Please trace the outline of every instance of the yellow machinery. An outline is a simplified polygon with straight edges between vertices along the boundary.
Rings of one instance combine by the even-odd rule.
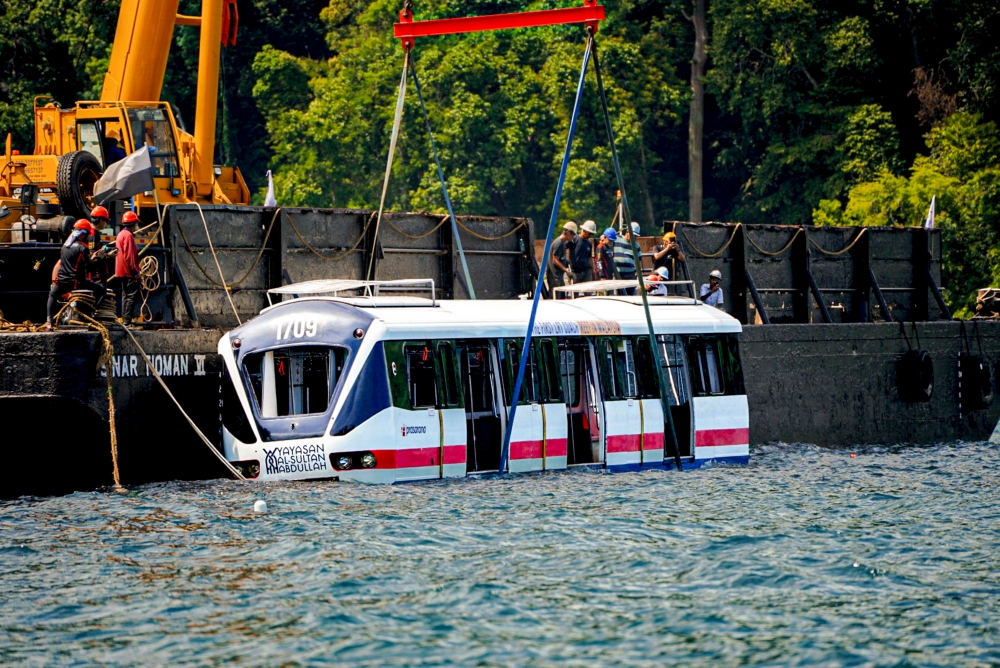
[[[156,203],[250,204],[250,193],[238,168],[213,165],[221,46],[234,43],[237,24],[235,0],[203,0],[201,17],[178,16],[178,0],[122,0],[109,67],[99,101],[79,101],[74,108],[61,108],[48,98],[36,98],[34,106],[35,140],[33,155],[19,155],[13,148],[8,134],[0,177],[0,242],[26,240],[25,223],[59,214],[80,218],[86,216],[93,205],[93,187],[106,166],[145,145],[155,147],[151,154],[156,190],[136,198],[137,208],[152,211]],[[179,129],[169,104],[159,101],[174,25],[201,27],[194,136]]]

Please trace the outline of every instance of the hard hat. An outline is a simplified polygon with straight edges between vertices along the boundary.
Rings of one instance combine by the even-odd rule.
[[[592,220],[587,220],[582,224],[582,229],[592,234],[596,234],[597,230],[596,223]]]
[[[94,206],[90,214],[90,218],[94,218],[111,219],[108,210],[103,206]]]
[[[609,227],[602,233],[608,240],[615,241],[617,238],[617,234],[614,229]]]
[[[669,272],[667,268],[662,266],[657,268],[655,272],[660,278],[667,279],[669,276]]]
[[[578,227],[575,222],[571,221],[567,221],[562,227],[563,231],[567,231],[571,232],[575,234],[578,232]]]
[[[139,220],[137,215],[132,211],[126,211],[122,218],[122,225],[130,225],[135,224]]]
[[[663,238],[668,241],[672,241],[676,239],[676,234],[672,232],[668,232],[664,234]]]
[[[92,224],[86,219],[81,219],[74,224],[73,228],[77,230],[83,230],[88,234],[92,236],[96,236],[96,231]]]
[[[638,223],[633,221],[631,224],[631,233],[637,236],[640,235],[640,227]]]
[[[710,278],[715,278],[720,280],[722,279],[722,275],[720,271],[718,270],[713,270],[709,275]]]

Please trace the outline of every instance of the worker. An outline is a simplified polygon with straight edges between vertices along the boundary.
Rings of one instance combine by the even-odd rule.
[[[76,222],[70,235],[62,247],[61,255],[48,298],[45,331],[51,331],[54,327],[55,309],[58,299],[75,290],[91,290],[95,299],[95,306],[101,302],[106,294],[106,287],[88,280],[88,267],[96,261],[101,261],[108,255],[103,249],[92,255],[90,247],[90,239],[98,235],[90,221],[81,220]]]
[[[121,315],[122,323],[127,327],[131,326],[133,311],[138,300],[140,285],[139,279],[140,271],[137,246],[132,229],[139,219],[133,211],[126,211],[122,217],[121,228],[116,238],[117,256],[115,262],[115,277],[121,283],[122,297],[122,308]]]
[[[723,292],[721,288],[722,273],[718,270],[713,270],[709,275],[709,283],[701,285],[699,292],[700,298],[705,304],[719,308],[724,304]]]
[[[564,277],[570,272],[568,256],[573,247],[578,228],[574,221],[567,221],[563,226],[559,237],[554,240],[550,253],[549,264],[551,275],[551,287],[558,287],[564,285]]]
[[[614,261],[620,280],[635,280],[637,276],[632,246],[634,237],[638,237],[640,233],[640,227],[637,222],[633,222],[614,240]],[[635,294],[635,288],[626,289],[626,294]]]
[[[677,280],[676,261],[685,262],[686,258],[677,241],[676,233],[668,232],[662,237],[662,244],[655,245],[653,249],[653,266],[654,270],[663,266],[668,269],[671,279],[667,280]]]
[[[658,267],[646,279],[646,290],[649,295],[662,296],[668,296],[667,288],[668,286],[664,283],[669,280],[669,270],[665,267]]]
[[[571,274],[566,275],[569,283],[593,282],[595,273],[593,254],[593,242],[590,238],[597,232],[596,223],[588,219],[581,227],[579,236],[575,241],[574,245],[570,252],[570,264]]]
[[[609,280],[613,279],[615,275],[614,270],[613,245],[617,235],[613,228],[607,228],[600,237],[595,255],[595,277],[599,280]]]

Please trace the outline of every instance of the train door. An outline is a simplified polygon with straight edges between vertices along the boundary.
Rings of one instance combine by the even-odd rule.
[[[638,398],[636,369],[632,338],[618,337],[599,337],[595,341],[605,418],[606,466],[611,467],[638,467],[642,462],[641,439],[641,403]]]
[[[449,467],[447,474],[454,475],[455,457],[460,457],[464,466],[464,429],[458,433],[450,433],[445,424],[445,413],[461,411],[460,406],[448,406],[449,398],[442,390],[447,390],[438,377],[442,367],[436,358],[435,341],[397,342],[385,343],[393,401],[395,425],[395,445],[393,466],[396,470],[395,480],[399,481],[438,478],[446,475],[445,466]]]
[[[601,406],[598,391],[599,385],[589,342],[583,338],[559,339],[560,370],[567,415],[567,466],[603,463],[604,455],[601,428]]]
[[[719,460],[745,462],[749,455],[749,425],[748,408],[736,334],[720,335],[690,336],[687,341],[688,364],[692,396],[691,424],[694,435],[694,454],[696,462]]]
[[[665,423],[658,381],[655,372],[655,361],[648,336],[636,336],[631,339],[633,348],[639,410],[640,440],[640,462],[642,466],[655,466],[662,465],[664,454]]]
[[[467,451],[466,413],[461,389],[459,365],[455,341],[436,341],[434,345],[435,349],[435,368],[437,384],[440,436],[440,477],[462,477],[466,475]]]
[[[540,372],[536,347],[532,345],[529,352],[516,413],[513,425],[506,425],[511,431],[509,450],[509,472],[514,473],[544,470],[544,447],[540,377]],[[504,339],[502,343],[504,378],[504,394],[507,406],[512,405],[514,388],[524,341],[523,339]]]
[[[568,445],[567,433],[568,421],[564,419],[567,409],[560,370],[558,341],[553,338],[534,339],[534,346],[537,350],[541,380],[541,409],[543,444],[543,470],[565,469],[567,465]]]
[[[500,462],[503,432],[497,391],[497,377],[492,348],[488,340],[462,341],[458,343],[458,353],[461,370],[460,380],[465,398],[465,421],[467,452],[467,467],[469,472],[498,471]]]
[[[670,408],[672,421],[679,446],[679,456],[691,459],[695,453],[691,427],[691,394],[688,379],[686,354],[683,337],[676,335],[658,335],[656,340],[661,347],[664,375],[668,393],[668,403]],[[671,434],[664,432],[664,458],[671,461],[672,451]]]

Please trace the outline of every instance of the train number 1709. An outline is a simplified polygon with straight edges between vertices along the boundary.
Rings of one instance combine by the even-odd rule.
[[[280,321],[277,324],[276,340],[280,341],[294,338],[311,337],[315,337],[318,331],[318,325],[315,320],[300,318],[292,318]]]

